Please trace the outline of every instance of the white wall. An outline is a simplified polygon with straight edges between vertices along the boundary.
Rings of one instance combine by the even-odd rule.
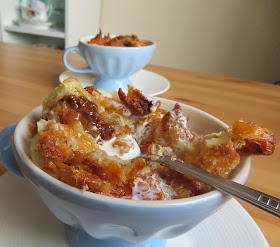
[[[103,33],[120,34],[136,34],[141,38],[154,40],[157,44],[157,49],[151,61],[152,64],[161,65],[202,72],[260,81],[271,82],[280,80],[280,0],[274,0],[150,0],[102,0],[101,26]]]

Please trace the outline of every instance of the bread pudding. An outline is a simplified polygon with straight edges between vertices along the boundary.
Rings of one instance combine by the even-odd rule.
[[[111,34],[103,35],[101,31],[97,34],[97,35],[88,42],[90,44],[107,46],[122,47],[138,47],[147,46],[151,44],[150,42],[139,40],[138,36],[136,35],[120,35],[113,38],[109,35]]]
[[[157,99],[144,95],[138,90],[129,85],[128,92],[118,91],[107,91],[102,93],[93,87],[83,88],[78,80],[74,78],[68,78],[55,89],[43,101],[42,118],[36,123],[36,130],[31,141],[30,152],[32,160],[46,172],[63,182],[82,190],[113,197],[137,200],[166,200],[191,197],[212,190],[209,186],[188,176],[149,160],[139,157],[140,153],[172,156],[185,162],[223,177],[227,177],[238,164],[241,156],[255,155],[268,155],[273,154],[276,142],[274,135],[268,130],[250,122],[236,121],[226,130],[201,136],[193,132],[188,126],[188,116],[184,115],[178,102],[171,111],[160,108],[161,102]]]

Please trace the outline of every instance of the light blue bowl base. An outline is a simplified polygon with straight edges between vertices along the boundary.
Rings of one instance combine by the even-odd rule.
[[[123,91],[127,91],[128,89],[127,85],[131,85],[132,87],[132,83],[128,77],[120,78],[112,78],[104,77],[100,76],[95,80],[94,85],[97,88],[103,90],[117,90],[121,87]]]
[[[154,238],[147,242],[140,244],[133,244],[121,239],[117,238],[110,238],[102,240],[96,239],[92,237],[83,230],[80,228],[67,225],[66,226],[66,231],[71,244],[74,247],[165,247],[167,242],[167,240],[159,240],[156,238]]]

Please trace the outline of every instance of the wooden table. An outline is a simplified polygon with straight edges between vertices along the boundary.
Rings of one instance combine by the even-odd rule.
[[[214,115],[229,125],[235,120],[242,119],[255,122],[275,133],[278,142],[280,142],[280,86],[245,80],[236,79],[157,66],[149,65],[145,68],[168,78],[171,84],[171,88],[160,96],[193,106]],[[62,62],[62,51],[50,49],[4,43],[0,43],[0,130],[12,123],[19,120],[32,109],[41,104],[43,97],[59,84],[58,76],[66,70]],[[280,198],[280,145],[278,145],[273,156],[265,157],[253,157],[251,171],[246,185]],[[256,222],[265,236],[270,246],[280,246],[280,219],[270,215],[244,203],[240,202]],[[70,60],[75,65],[84,65],[84,61],[76,55],[71,55]],[[6,170],[0,165],[0,175]]]

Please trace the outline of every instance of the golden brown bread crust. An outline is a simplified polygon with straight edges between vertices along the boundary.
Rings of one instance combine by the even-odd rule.
[[[237,150],[240,155],[269,155],[273,154],[275,149],[276,139],[273,133],[267,129],[263,128],[258,125],[254,123],[249,122],[245,122],[241,120],[234,122],[232,126],[233,139],[237,146]]]
[[[133,88],[133,87],[128,85],[128,91],[127,96],[120,87],[118,94],[120,99],[131,111],[133,115],[139,116],[143,116],[148,114],[152,112],[151,108],[154,107],[158,107],[160,106],[160,102],[143,95],[140,90]]]
[[[109,34],[103,36],[101,30],[100,31],[94,38],[93,38],[87,43],[91,44],[107,46],[122,47],[140,47],[149,45],[149,43],[144,41],[139,40],[139,38],[135,35],[122,35],[112,38],[111,37]]]
[[[44,99],[42,104],[43,108],[43,109],[48,110],[60,99],[65,96],[70,95],[74,95],[85,98],[93,102],[94,102],[94,98],[85,90],[77,79],[73,77],[70,77],[67,79],[56,88]]]
[[[225,131],[218,134],[212,134],[200,137],[195,140],[190,144],[190,148],[186,150],[184,160],[185,162],[198,167],[207,171],[223,177],[227,177],[230,172],[237,166],[240,160],[240,155],[237,153],[234,142],[232,140],[232,136],[231,132]]]
[[[237,121],[228,130],[203,136],[196,136],[188,127],[188,119],[183,113],[179,104],[175,104],[174,109],[167,111],[159,108],[160,102],[144,95],[138,90],[130,86],[127,95],[121,90],[112,93],[109,98],[103,96],[97,89],[90,87],[83,89],[77,79],[71,77],[65,81],[46,98],[43,103],[43,118],[37,124],[37,134],[32,141],[31,152],[32,159],[46,171],[62,181],[77,188],[104,195],[130,199],[161,200],[189,197],[204,193],[211,188],[196,180],[181,174],[171,169],[140,158],[125,161],[116,156],[109,156],[105,151],[101,150],[99,144],[105,141],[112,141],[112,147],[118,148],[121,154],[126,153],[132,148],[131,143],[125,138],[129,135],[133,135],[140,147],[143,153],[172,155],[190,164],[219,175],[225,177],[239,164],[240,155],[263,154],[268,155],[273,153],[275,142],[275,137],[270,131],[255,124]]]
[[[234,122],[231,128],[218,134],[214,134],[203,136],[193,141],[190,145],[190,149],[186,150],[184,161],[215,174],[225,177],[237,166],[240,160],[240,156],[259,155],[271,155],[274,151],[276,142],[274,134],[265,128],[261,127],[257,124],[240,120]]]

